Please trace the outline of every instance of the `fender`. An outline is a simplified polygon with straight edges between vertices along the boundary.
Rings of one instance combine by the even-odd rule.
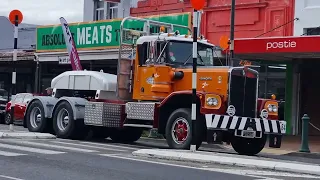
[[[205,95],[207,94],[211,94],[213,93],[208,93],[200,91],[197,91],[196,94],[200,103],[200,113],[203,114],[222,114],[225,112],[226,106],[225,108],[225,103],[222,103],[221,108],[219,109],[209,109],[205,108]],[[170,101],[173,98],[178,95],[192,95],[192,92],[190,91],[176,91],[167,96],[166,98],[162,100],[159,106],[159,108],[160,108],[166,104],[166,102]],[[223,99],[223,97],[221,95],[217,94],[215,94],[221,96],[221,99]]]
[[[173,92],[164,99],[161,102],[159,106],[160,107],[161,107],[168,101],[172,98],[177,95],[192,95],[192,91],[188,91],[184,90],[186,91],[177,91]],[[203,103],[201,99],[201,98],[204,94],[205,96],[205,93],[198,91],[197,90],[196,94],[200,101],[201,105],[201,108]]]
[[[85,109],[85,105],[89,101],[83,98],[75,97],[61,97],[54,106],[53,111],[54,112],[56,108],[61,102],[66,101],[71,105],[73,111],[74,119],[75,120],[80,119],[84,119]]]
[[[27,105],[25,113],[26,112],[29,110],[29,105],[33,102],[37,100],[39,100],[42,104],[44,108],[45,118],[51,118],[52,116],[53,109],[56,104],[58,100],[57,98],[49,96],[34,96],[32,100],[30,100],[30,101]]]

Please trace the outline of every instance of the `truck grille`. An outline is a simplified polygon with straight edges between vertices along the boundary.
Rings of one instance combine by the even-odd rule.
[[[258,91],[257,87],[258,79],[257,72],[251,69],[247,69],[249,70],[244,74],[244,72],[245,72],[243,67],[232,68],[230,75],[229,84],[230,82],[229,97],[229,105],[233,105],[235,107],[236,111],[236,116],[249,117],[256,117],[257,91]]]

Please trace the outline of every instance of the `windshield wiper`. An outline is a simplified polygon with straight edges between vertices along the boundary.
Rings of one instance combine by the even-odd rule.
[[[204,63],[202,64],[197,63],[197,65],[205,66],[204,60],[203,62],[201,55],[200,57],[199,52],[197,52],[197,54],[200,58],[200,60]],[[190,54],[190,55],[186,61],[185,61],[183,65],[187,65],[185,64],[189,61],[192,54]]]

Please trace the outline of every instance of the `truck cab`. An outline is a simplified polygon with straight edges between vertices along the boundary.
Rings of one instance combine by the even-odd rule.
[[[24,124],[30,131],[39,132],[53,131],[59,138],[84,138],[90,129],[104,137],[109,137],[113,140],[123,142],[133,142],[139,139],[143,129],[157,129],[159,134],[163,134],[170,148],[179,149],[189,149],[193,140],[198,149],[204,141],[218,141],[231,142],[234,150],[241,154],[253,155],[259,153],[264,147],[268,135],[279,147],[279,139],[286,130],[286,122],[282,120],[267,119],[269,114],[278,115],[273,111],[277,106],[277,102],[262,101],[258,107],[258,87],[259,73],[247,66],[237,67],[218,65],[216,57],[216,47],[202,37],[198,37],[198,48],[196,89],[197,99],[196,107],[197,119],[192,123],[191,118],[192,92],[192,65],[193,39],[189,33],[180,34],[179,30],[186,29],[191,32],[189,27],[132,17],[123,18],[120,28],[120,42],[117,75],[92,71],[68,71],[61,74],[52,80],[53,97],[35,97],[28,105]],[[126,26],[126,21],[136,21],[144,25],[141,30],[133,30]],[[158,26],[161,32],[152,34],[149,28]],[[270,104],[272,112],[268,111]]]

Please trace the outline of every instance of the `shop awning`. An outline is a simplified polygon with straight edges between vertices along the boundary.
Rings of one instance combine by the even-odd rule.
[[[273,37],[255,38],[251,38],[235,39],[235,46],[234,51],[237,58],[248,60],[273,60],[277,61],[277,60],[281,61],[285,60],[302,59],[307,59],[320,58],[320,36],[298,36],[294,37]]]
[[[118,59],[119,55],[119,53],[118,49],[114,49],[110,50],[103,50],[83,51],[78,51],[80,60],[82,61],[99,60],[111,60]],[[44,53],[35,53],[35,54],[38,58],[39,62],[53,62],[55,61],[64,64],[65,59],[69,59],[68,54],[67,52],[48,52]]]

